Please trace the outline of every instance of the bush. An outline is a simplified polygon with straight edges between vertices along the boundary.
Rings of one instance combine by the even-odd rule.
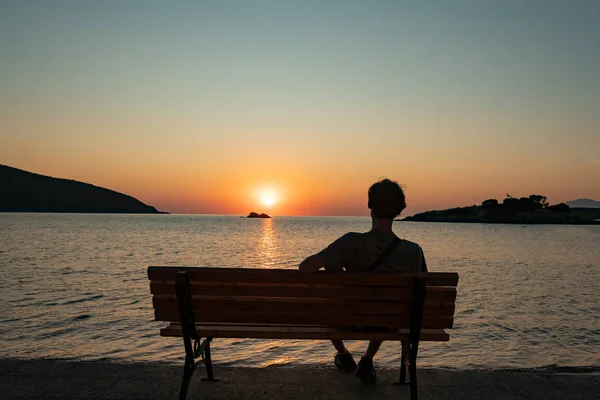
[[[483,207],[494,207],[499,205],[499,204],[498,200],[494,199],[489,199],[482,202],[482,204]]]
[[[563,203],[558,203],[560,204],[553,205],[548,207],[548,209],[552,212],[564,213],[568,213],[570,212],[570,208],[567,204]]]

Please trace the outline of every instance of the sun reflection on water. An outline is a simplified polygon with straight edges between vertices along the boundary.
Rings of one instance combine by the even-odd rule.
[[[280,254],[276,231],[273,220],[272,218],[262,219],[263,225],[259,242],[257,248],[257,258],[261,268],[272,268],[277,267],[278,259],[280,258]]]

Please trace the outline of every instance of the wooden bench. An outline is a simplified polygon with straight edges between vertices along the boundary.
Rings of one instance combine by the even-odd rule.
[[[408,383],[405,370],[409,371],[411,399],[417,400],[416,358],[420,341],[449,341],[449,335],[445,330],[452,328],[458,278],[457,273],[339,273],[319,272],[315,274],[305,274],[296,270],[217,268],[148,267],[148,274],[156,320],[170,323],[159,331],[162,337],[183,337],[186,354],[180,399],[185,399],[188,386],[194,369],[201,361],[205,365],[208,377],[204,380],[215,381],[209,344],[215,338],[310,339],[384,340],[401,342],[400,383]],[[367,332],[356,327],[369,327]]]

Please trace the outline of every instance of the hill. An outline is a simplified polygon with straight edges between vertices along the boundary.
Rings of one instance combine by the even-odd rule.
[[[571,214],[584,218],[600,220],[600,208],[582,208],[576,207],[578,208],[571,208]]]
[[[494,199],[485,200],[480,206],[461,207],[444,210],[429,211],[402,219],[405,221],[432,222],[490,223],[527,224],[564,224],[587,225],[600,225],[600,221],[595,221],[594,214],[580,211],[581,209],[572,209],[564,203],[550,206],[545,196],[537,195],[516,199],[511,197],[507,198],[501,203]]]
[[[56,178],[40,175],[0,164],[0,212],[49,212],[72,213],[133,213],[156,214],[160,213],[155,207],[149,206],[130,196],[107,189],[78,181]]]
[[[600,201],[596,201],[591,199],[584,198],[565,202],[567,205],[573,208],[600,208]]]

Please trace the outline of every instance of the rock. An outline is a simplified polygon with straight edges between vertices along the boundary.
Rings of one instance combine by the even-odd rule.
[[[273,218],[269,215],[264,213],[259,214],[255,212],[251,212],[247,217],[248,218]]]

